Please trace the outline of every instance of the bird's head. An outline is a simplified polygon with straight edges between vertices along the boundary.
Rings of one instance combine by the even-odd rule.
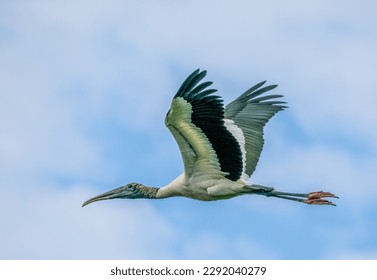
[[[83,203],[82,207],[83,207],[90,203],[102,200],[115,199],[117,198],[126,199],[146,198],[146,188],[149,188],[137,183],[130,183],[123,186],[104,193],[94,197],[90,199]]]

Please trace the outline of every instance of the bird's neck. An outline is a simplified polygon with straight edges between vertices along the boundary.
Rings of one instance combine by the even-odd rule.
[[[142,199],[143,198],[152,199],[157,198],[157,193],[159,189],[159,188],[154,187],[150,187],[142,185],[140,185],[139,188],[139,193]]]
[[[182,174],[179,176],[167,185],[161,188],[159,188],[156,194],[156,198],[165,198],[177,196],[181,196],[182,194],[181,190],[183,186],[185,181],[185,177],[184,174]]]

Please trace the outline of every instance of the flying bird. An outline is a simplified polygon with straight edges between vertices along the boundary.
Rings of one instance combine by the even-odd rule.
[[[224,108],[222,99],[214,94],[217,90],[210,88],[212,81],[201,82],[207,73],[198,69],[188,76],[180,87],[172,100],[171,107],[166,116],[165,123],[178,144],[184,164],[184,172],[170,183],[161,188],[145,186],[139,183],[130,183],[87,200],[82,206],[96,201],[120,198],[137,199],[135,198],[158,199],[179,196],[205,201],[211,201],[231,198],[247,194],[263,195],[267,197],[275,197],[315,205],[336,205],[325,198],[338,198],[332,193],[320,191],[305,193],[295,193],[278,191],[272,187],[249,183],[249,179],[256,167],[264,144],[263,131],[265,124],[278,112],[286,108],[285,103],[279,99],[282,95],[265,95],[277,85],[264,86],[265,81],[252,87]]]

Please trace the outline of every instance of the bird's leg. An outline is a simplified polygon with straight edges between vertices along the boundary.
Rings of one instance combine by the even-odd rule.
[[[308,204],[319,205],[328,205],[337,206],[333,203],[323,198],[339,198],[332,193],[320,191],[308,193],[308,194],[293,193],[287,192],[281,192],[277,191],[273,188],[259,185],[253,185],[248,185],[243,188],[249,190],[249,193],[255,194],[264,195],[268,197],[275,197],[300,202]]]
[[[271,196],[286,199],[304,203],[308,204],[319,205],[328,205],[337,206],[333,203],[323,198],[339,198],[332,193],[320,191],[316,192],[313,192],[306,194],[289,193],[285,192],[272,191],[272,192],[264,194],[267,196]]]

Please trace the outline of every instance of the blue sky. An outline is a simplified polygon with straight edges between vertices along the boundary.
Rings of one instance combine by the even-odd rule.
[[[0,190],[2,198],[0,205],[0,259],[377,259],[377,173],[377,85],[376,81],[377,59],[377,5],[375,1],[179,1],[0,1]],[[290,108],[276,115],[265,129],[266,144],[252,182],[276,187],[281,190],[303,192],[325,189],[340,196],[337,207],[317,207],[271,198],[248,196],[217,202],[203,202],[180,198],[161,200],[116,200],[96,203],[81,209],[81,204],[90,197],[132,181],[162,187],[183,171],[178,148],[163,121],[172,97],[186,76],[197,68],[208,70],[208,76],[227,104],[252,85],[264,80],[279,85],[273,93],[283,94]]]

